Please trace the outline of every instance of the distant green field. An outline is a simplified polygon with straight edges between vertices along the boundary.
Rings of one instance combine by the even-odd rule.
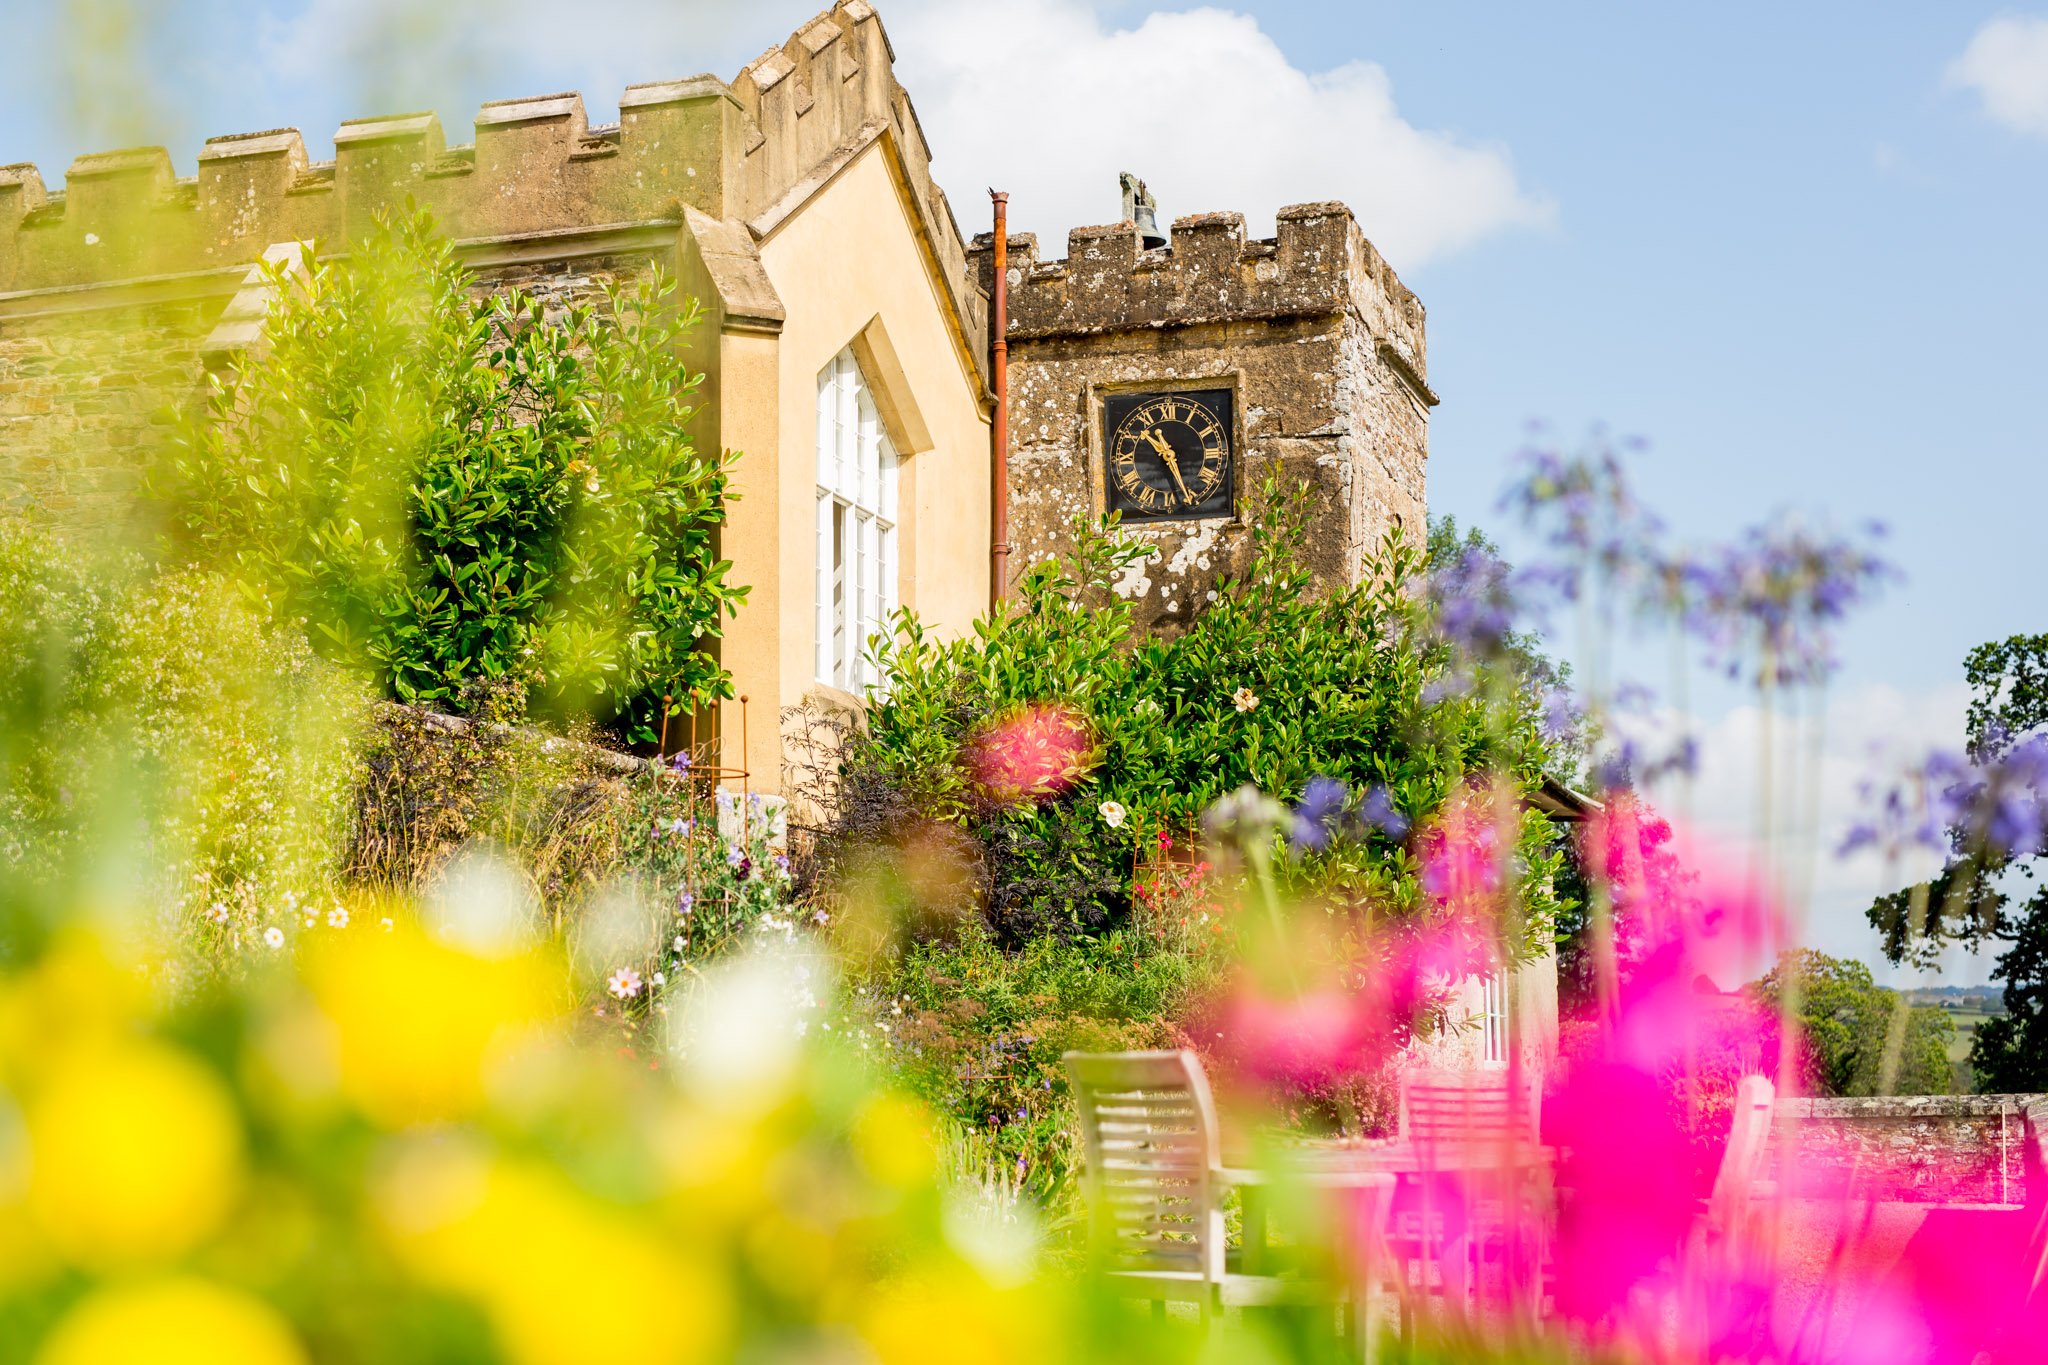
[[[1949,1055],[1952,1062],[1967,1060],[1974,1041],[1975,1030],[1982,1021],[2002,1012],[1986,1009],[1973,1003],[1969,1005],[1957,1007],[1945,1007],[1955,1026],[1955,1034],[1950,1044]]]

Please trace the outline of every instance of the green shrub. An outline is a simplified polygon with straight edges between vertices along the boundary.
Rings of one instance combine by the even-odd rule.
[[[531,681],[535,703],[559,715],[592,713],[634,738],[651,738],[661,694],[702,699],[729,694],[729,679],[706,648],[743,596],[716,550],[726,494],[727,459],[696,452],[685,434],[698,381],[684,366],[679,345],[698,315],[674,306],[672,282],[658,276],[606,291],[604,309],[575,306],[555,317],[517,289],[483,297],[423,214],[388,217],[342,261],[315,260],[302,280],[272,266],[275,297],[262,348],[241,354],[179,426],[152,484],[189,549],[306,621],[322,652],[372,667],[397,699],[455,706],[478,680]]]
[[[1292,800],[1317,776],[1335,779],[1383,804],[1392,818],[1282,866],[1286,883],[1382,914],[1417,921],[1431,910],[1420,888],[1420,831],[1466,783],[1498,773],[1523,797],[1540,784],[1548,758],[1534,711],[1519,690],[1457,688],[1450,649],[1430,636],[1415,589],[1423,566],[1421,550],[1389,536],[1354,587],[1319,592],[1303,561],[1304,497],[1269,486],[1253,526],[1253,565],[1170,640],[1144,634],[1110,584],[1119,569],[1148,552],[1105,532],[1081,532],[1072,560],[1032,565],[1008,608],[959,641],[936,642],[910,612],[899,613],[892,638],[875,642],[890,688],[871,702],[865,731],[852,735],[837,785],[838,826],[825,839],[825,855],[888,840],[907,818],[951,823],[973,834],[980,850],[981,903],[999,940],[1014,946],[1041,934],[1095,933],[1128,918],[1133,868],[1160,832],[1184,838],[1218,797],[1247,785]],[[1053,790],[1007,801],[977,786],[978,744],[1034,705],[1076,713],[1087,738]],[[1532,809],[1523,821],[1515,860],[1525,912],[1501,954],[1519,961],[1550,943],[1557,853],[1550,823]]]

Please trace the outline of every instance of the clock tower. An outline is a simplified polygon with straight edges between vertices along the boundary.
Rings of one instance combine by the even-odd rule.
[[[1245,571],[1260,492],[1270,475],[1314,489],[1310,565],[1326,584],[1356,582],[1372,545],[1391,525],[1424,536],[1427,418],[1437,399],[1426,383],[1423,310],[1339,203],[1280,209],[1275,238],[1248,241],[1238,213],[1179,218],[1161,246],[1134,221],[1070,231],[1065,260],[1041,261],[1032,235],[1012,235],[1008,241],[1009,515],[1011,576],[1071,545],[1073,519],[1117,513],[1129,532],[1158,550],[1115,584],[1150,628],[1172,630],[1192,617],[1220,577]],[[993,287],[993,238],[984,233],[969,251],[984,290]]]

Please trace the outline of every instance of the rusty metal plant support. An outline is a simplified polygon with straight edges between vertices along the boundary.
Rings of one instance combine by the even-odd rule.
[[[993,406],[991,421],[991,571],[990,600],[992,610],[1000,608],[1007,594],[1009,548],[1007,530],[1007,193],[991,189],[994,244],[991,323]]]

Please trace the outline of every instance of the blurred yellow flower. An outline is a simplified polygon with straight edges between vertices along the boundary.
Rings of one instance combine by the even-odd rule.
[[[95,1046],[109,1038],[146,1005],[148,978],[131,966],[125,970],[112,962],[102,941],[88,933],[64,933],[28,975],[9,981],[0,992],[0,1078],[28,1079],[59,1066],[72,1047]]]
[[[447,1120],[471,1114],[483,1103],[488,1066],[534,1028],[561,1017],[566,985],[565,972],[534,954],[492,958],[475,956],[409,931],[384,935],[340,935],[309,966],[315,996],[334,1027],[343,1089],[373,1118],[389,1126]]]
[[[710,1359],[724,1347],[732,1323],[729,1293],[717,1271],[648,1234],[632,1212],[603,1205],[548,1168],[494,1159],[475,1150],[419,1149],[399,1162],[378,1201],[398,1255],[424,1280],[471,1297],[483,1306],[508,1357],[525,1365],[609,1365],[622,1360],[677,1362]]]
[[[192,1248],[221,1222],[242,1182],[242,1133],[231,1096],[213,1075],[188,1056],[156,1043],[130,1042],[79,1058],[35,1096],[26,1113],[30,1156],[29,1208],[51,1243],[76,1264],[105,1267],[174,1257]]]
[[[883,1365],[1001,1365],[1002,1361],[1035,1362],[1061,1358],[1059,1327],[1047,1296],[1023,1290],[997,1290],[963,1265],[948,1265],[902,1278],[880,1289],[865,1312],[861,1331]]]
[[[866,1104],[856,1119],[852,1134],[853,1148],[865,1172],[879,1183],[898,1189],[906,1189],[932,1181],[936,1171],[935,1139],[928,1115],[918,1103],[899,1094],[884,1091]]]
[[[35,1365],[109,1365],[113,1362],[165,1365],[304,1365],[307,1358],[285,1320],[266,1304],[246,1294],[191,1276],[103,1289],[86,1298],[58,1323],[35,1358]]]

